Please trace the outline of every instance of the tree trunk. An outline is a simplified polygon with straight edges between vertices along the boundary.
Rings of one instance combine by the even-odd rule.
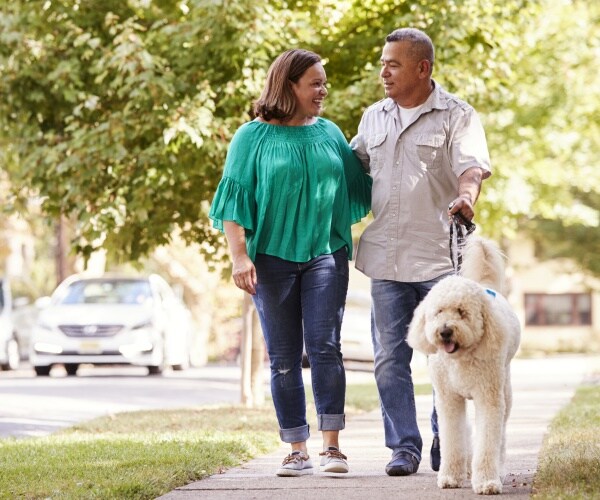
[[[61,214],[58,219],[56,229],[56,245],[55,249],[56,267],[56,276],[57,284],[60,284],[69,274],[68,269],[67,258],[68,246],[66,226],[64,218]]]

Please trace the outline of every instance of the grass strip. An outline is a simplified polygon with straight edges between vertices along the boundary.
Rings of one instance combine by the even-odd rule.
[[[600,490],[600,414],[600,384],[580,386],[572,400],[552,421],[549,434],[545,438],[540,455],[539,466],[534,481],[532,495],[536,500],[585,499],[598,498]]]
[[[33,439],[0,441],[0,499],[36,499],[40,498],[63,499],[114,499],[118,498],[137,499],[155,498],[177,487],[237,465],[255,456],[273,450],[279,443],[273,411],[269,409],[248,409],[237,406],[211,409],[197,409],[123,413],[95,420],[47,437]]]

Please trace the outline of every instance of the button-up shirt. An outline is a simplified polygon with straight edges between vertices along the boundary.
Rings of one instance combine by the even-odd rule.
[[[408,282],[427,281],[452,272],[449,244],[448,204],[458,196],[458,177],[471,167],[481,167],[484,179],[490,176],[490,162],[484,131],[477,114],[473,108],[434,83],[434,88],[427,100],[406,124],[401,122],[398,106],[390,97],[371,105],[365,112],[358,127],[358,134],[351,140],[351,146],[373,178],[372,209],[374,219],[360,237],[355,267],[371,278]]]

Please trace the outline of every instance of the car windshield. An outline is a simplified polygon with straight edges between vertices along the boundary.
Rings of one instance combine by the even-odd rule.
[[[87,280],[72,283],[57,301],[58,304],[142,304],[147,300],[151,298],[151,290],[148,282],[141,280]]]

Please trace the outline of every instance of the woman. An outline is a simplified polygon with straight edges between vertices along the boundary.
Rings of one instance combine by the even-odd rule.
[[[321,471],[343,473],[348,471],[346,458],[339,449],[338,432],[344,428],[345,374],[340,347],[340,331],[348,284],[348,261],[352,255],[351,223],[358,222],[370,209],[371,180],[353,154],[339,128],[331,122],[319,117],[327,93],[325,72],[319,56],[306,50],[295,49],[284,52],[271,64],[263,92],[254,107],[257,118],[241,126],[234,135],[227,156],[223,177],[218,187],[209,215],[217,228],[225,231],[233,261],[233,278],[236,286],[252,295],[259,315],[270,361],[272,394],[282,441],[291,444],[291,451],[277,471],[278,476],[295,476],[314,473],[306,443],[309,436],[301,363],[304,343],[309,360],[319,428],[323,435],[324,450],[321,454]]]

